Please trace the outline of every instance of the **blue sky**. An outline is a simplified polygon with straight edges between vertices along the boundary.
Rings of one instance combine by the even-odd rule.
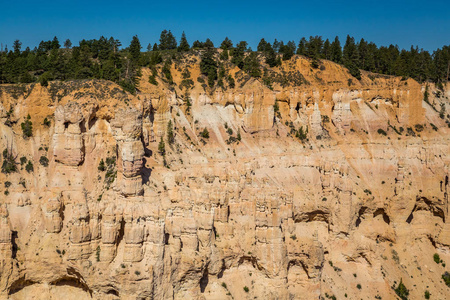
[[[412,44],[429,51],[450,44],[450,6],[447,1],[365,1],[267,1],[169,1],[101,1],[69,0],[31,1],[27,0],[17,1],[0,0],[0,42],[10,48],[15,38],[23,42],[23,48],[37,46],[41,40],[50,40],[56,35],[61,42],[68,38],[76,45],[81,38],[89,39],[113,36],[121,41],[127,47],[133,35],[138,35],[144,50],[149,42],[153,43],[158,41],[160,32],[164,29],[171,29],[178,41],[184,29],[190,44],[196,39],[203,40],[209,37],[218,45],[227,35],[234,43],[245,39],[253,49],[262,37],[271,42],[276,38],[285,41],[293,40],[297,43],[302,36],[318,35],[332,39],[338,34],[343,44],[348,33],[357,39],[364,38],[379,45],[397,44],[402,48],[409,48]]]

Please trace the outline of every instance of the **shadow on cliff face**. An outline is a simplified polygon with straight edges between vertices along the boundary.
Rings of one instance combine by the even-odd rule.
[[[30,286],[36,283],[36,282],[28,280],[25,280],[24,277],[22,277],[11,284],[8,294],[9,296],[13,295],[17,293],[26,287]]]
[[[207,286],[209,282],[208,274],[208,270],[206,267],[205,270],[204,270],[202,278],[200,280],[200,285],[201,293],[204,293]]]
[[[17,254],[18,249],[18,245],[17,245],[16,241],[18,237],[18,232],[16,231],[12,231],[11,239],[12,247],[12,258],[15,259]]]
[[[141,172],[142,180],[142,184],[145,184],[149,182],[149,179],[151,175],[152,171],[152,169],[151,168],[147,168],[146,165],[147,160],[144,156],[143,160],[144,160],[143,166]]]

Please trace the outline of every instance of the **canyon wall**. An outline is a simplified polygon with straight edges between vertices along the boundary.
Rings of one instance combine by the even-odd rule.
[[[312,69],[308,60],[297,56],[274,70],[275,74],[291,74],[302,77],[302,84],[275,84],[269,88],[256,79],[242,77],[237,68],[228,70],[236,79],[236,87],[210,89],[199,81],[199,58],[194,56],[189,63],[172,66],[173,86],[158,76],[156,86],[149,83],[150,70],[143,68],[138,94],[130,95],[111,82],[97,81],[50,82],[48,88],[37,84],[0,86],[0,127],[1,163],[12,159],[18,171],[0,174],[0,298],[23,299],[261,299],[375,298],[393,299],[400,282],[406,286],[412,299],[422,298],[427,289],[434,299],[444,299],[450,290],[441,278],[450,263],[449,174],[450,84],[441,92],[433,84],[421,85],[413,80],[363,72],[361,81],[356,80],[341,66],[324,60],[319,69]],[[181,88],[181,68],[188,68],[195,83],[188,95]],[[31,137],[24,136],[21,125],[29,116],[34,130]],[[434,253],[439,255],[438,264],[434,260]]]

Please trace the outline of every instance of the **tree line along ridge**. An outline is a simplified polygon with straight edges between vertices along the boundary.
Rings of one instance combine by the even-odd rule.
[[[201,55],[200,68],[210,87],[223,86],[223,81],[227,82],[228,86],[234,87],[234,78],[225,74],[223,66],[224,62],[233,64],[251,77],[260,78],[269,88],[272,80],[267,74],[267,69],[261,62],[272,68],[282,65],[282,61],[290,60],[295,54],[304,56],[311,60],[311,68],[319,68],[321,60],[329,60],[342,65],[347,68],[352,76],[360,81],[361,77],[360,70],[415,79],[419,82],[434,82],[442,89],[444,83],[450,79],[450,46],[446,45],[431,53],[413,46],[408,50],[392,45],[379,47],[374,43],[362,39],[357,42],[349,35],[342,47],[338,37],[331,41],[318,36],[312,36],[308,39],[302,37],[298,43],[291,41],[285,43],[276,39],[271,43],[262,38],[254,52],[245,40],[234,44],[227,36],[217,49],[209,38],[204,42],[196,40],[190,45],[184,32],[178,42],[170,30],[163,30],[160,35],[159,43],[148,44],[146,51],[142,51],[142,46],[138,37],[134,35],[128,47],[123,47],[120,41],[112,37],[108,39],[102,36],[98,39],[82,40],[75,47],[68,38],[62,45],[56,36],[50,41],[41,41],[39,45],[32,50],[28,47],[22,51],[22,43],[15,39],[11,51],[6,48],[0,50],[0,83],[28,83],[39,82],[45,87],[50,80],[100,79],[116,82],[125,90],[135,94],[137,80],[141,76],[140,67],[148,67],[153,70],[149,80],[151,84],[157,84],[155,77],[157,73],[155,66],[162,65],[162,76],[168,83],[173,83],[170,72],[171,63],[184,53],[198,51]],[[183,81],[188,87],[194,85],[186,69],[183,73]]]

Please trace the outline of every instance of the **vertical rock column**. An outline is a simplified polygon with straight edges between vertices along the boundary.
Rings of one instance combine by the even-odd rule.
[[[91,247],[90,243],[91,237],[90,225],[89,224],[90,218],[88,209],[85,204],[78,204],[73,207],[72,217],[71,224],[71,229],[69,238],[71,245],[69,251],[69,259],[75,259],[88,258],[91,253]]]
[[[124,261],[129,262],[140,262],[143,258],[143,253],[142,249],[144,238],[144,231],[145,219],[142,215],[143,211],[143,208],[136,204],[126,208],[124,212],[124,218],[125,222],[124,235],[125,246],[124,251]]]
[[[0,207],[0,263],[3,268],[4,261],[12,257],[12,246],[11,239],[12,237],[8,211],[7,210],[6,204],[1,204]]]
[[[55,111],[55,132],[53,136],[53,153],[56,161],[68,166],[77,166],[83,163],[84,159],[84,142],[82,134],[81,125],[83,117],[79,104],[72,102],[62,106],[58,106]]]
[[[61,204],[60,197],[58,196],[52,196],[50,195],[45,205],[44,214],[44,220],[45,226],[47,233],[58,233],[61,231],[62,225],[61,210],[62,206]]]
[[[119,236],[120,226],[121,219],[117,216],[115,204],[110,204],[103,213],[101,233],[102,233],[102,243],[100,255],[100,261],[110,262],[114,259],[116,255],[118,236]]]
[[[6,204],[0,204],[0,291],[5,291],[13,269],[12,268],[12,235],[8,212],[7,209]],[[7,297],[2,298],[2,292],[0,292],[0,298],[5,299]]]
[[[113,135],[117,142],[118,148],[117,154],[118,156],[117,162],[118,174],[118,187],[122,195],[127,196],[134,196],[142,194],[143,190],[142,184],[141,171],[143,164],[144,147],[141,140],[142,130],[142,115],[140,111],[131,108],[126,110],[119,110],[116,114],[115,118],[111,121],[111,126],[113,130]]]

